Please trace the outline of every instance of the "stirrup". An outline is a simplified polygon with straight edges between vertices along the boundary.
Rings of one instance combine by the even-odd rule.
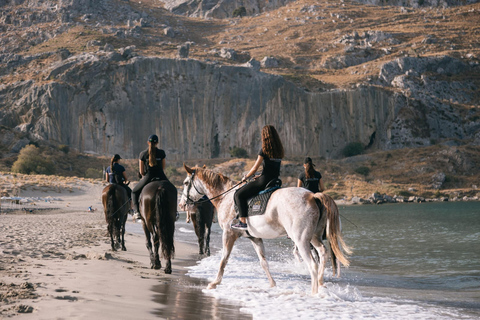
[[[240,221],[239,220],[236,224],[232,224],[231,226],[233,229],[244,230],[248,230],[248,226],[247,224]]]

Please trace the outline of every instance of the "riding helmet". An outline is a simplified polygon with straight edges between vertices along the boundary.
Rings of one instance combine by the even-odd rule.
[[[150,135],[148,139],[148,142],[157,143],[158,143],[158,136],[154,134],[152,135]]]

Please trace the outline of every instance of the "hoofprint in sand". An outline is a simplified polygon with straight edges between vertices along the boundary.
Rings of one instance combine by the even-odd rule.
[[[49,210],[18,211],[0,215],[0,318],[9,317],[34,319],[74,319],[95,318],[102,314],[107,315],[116,315],[123,319],[152,317],[152,311],[160,307],[151,297],[151,287],[160,281],[178,277],[182,271],[174,266],[173,274],[167,276],[160,270],[150,270],[144,235],[128,234],[126,238],[127,252],[115,252],[111,251],[101,203],[101,194],[104,184],[79,181],[72,189],[46,192],[26,187],[18,196],[25,197],[50,197],[61,200],[35,204],[36,208],[45,207],[57,209]],[[194,253],[198,249],[176,242],[176,258],[181,259]],[[87,212],[89,206],[96,208],[94,212]]]

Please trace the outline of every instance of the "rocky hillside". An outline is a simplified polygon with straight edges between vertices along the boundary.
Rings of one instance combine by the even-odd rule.
[[[335,2],[310,0],[257,2],[255,11],[247,8],[247,17],[228,19],[231,8],[220,10],[215,2],[189,2],[183,17],[166,10],[186,7],[180,2],[102,0],[98,1],[80,0],[2,0],[0,22],[0,119],[1,130],[0,149],[3,157],[12,157],[27,143],[67,145],[78,151],[104,155],[120,153],[133,159],[145,145],[145,138],[155,131],[172,160],[227,157],[231,148],[242,147],[252,155],[259,149],[258,132],[266,122],[276,125],[283,139],[289,157],[309,155],[330,159],[341,157],[343,148],[350,142],[360,142],[368,152],[437,145],[460,146],[480,146],[480,4],[465,2],[423,2],[421,7],[376,6],[350,1]],[[206,12],[225,12],[216,20]]]

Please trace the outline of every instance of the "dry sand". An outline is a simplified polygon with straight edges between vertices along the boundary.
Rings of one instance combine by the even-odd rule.
[[[176,255],[172,263],[173,273],[167,276],[163,270],[150,270],[148,254],[143,235],[127,233],[125,237],[127,252],[111,251],[100,199],[102,185],[79,181],[76,190],[56,193],[33,190],[22,190],[21,197],[52,197],[62,199],[58,201],[36,203],[33,212],[18,211],[0,214],[0,318],[31,319],[225,319],[251,319],[250,315],[241,313],[238,306],[216,300],[201,292],[207,285],[206,281],[186,276],[186,266],[194,265],[199,258],[196,247],[176,241]],[[98,209],[94,212],[86,212],[89,205]],[[130,218],[127,223],[133,223]]]

